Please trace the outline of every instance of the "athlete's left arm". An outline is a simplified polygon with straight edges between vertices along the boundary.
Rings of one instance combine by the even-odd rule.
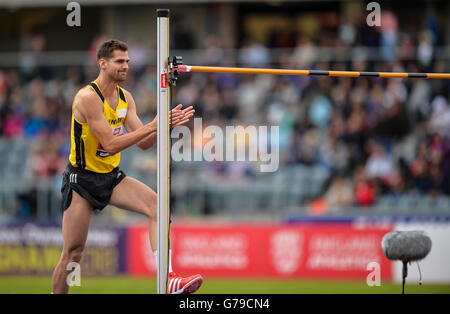
[[[137,129],[143,125],[140,119],[137,114],[136,109],[136,104],[130,92],[125,91],[128,103],[128,108],[126,118],[124,123],[125,129],[129,132],[133,131]],[[172,118],[172,127],[173,127],[187,123],[194,114],[195,111],[192,106],[186,108],[181,110],[182,106],[181,104],[171,110]],[[157,140],[157,132],[154,132],[149,135],[137,143],[137,146],[144,150],[151,148],[155,144]],[[154,119],[154,121],[157,120],[157,115]]]

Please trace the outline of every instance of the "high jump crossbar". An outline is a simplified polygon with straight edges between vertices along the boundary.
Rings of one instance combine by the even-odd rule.
[[[357,77],[402,78],[412,78],[435,79],[450,79],[450,73],[415,73],[393,72],[368,72],[346,71],[307,70],[277,69],[249,68],[225,67],[195,66],[183,65],[179,65],[175,68],[179,72],[209,72],[226,73],[249,74],[264,74],[287,75],[312,76],[348,77]]]

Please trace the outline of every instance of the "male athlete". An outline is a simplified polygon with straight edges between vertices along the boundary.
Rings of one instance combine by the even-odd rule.
[[[128,68],[128,46],[119,40],[109,40],[100,46],[97,53],[97,60],[100,70],[99,76],[76,94],[72,107],[71,148],[68,165],[63,174],[63,181],[61,190],[63,198],[62,204],[63,216],[62,226],[63,248],[60,260],[54,271],[52,279],[52,293],[68,293],[69,287],[65,281],[70,272],[66,268],[70,262],[80,262],[86,242],[92,209],[102,210],[108,204],[143,214],[148,218],[150,243],[157,261],[157,195],[152,189],[139,181],[125,175],[119,168],[121,151],[135,144],[142,149],[148,149],[156,143],[157,135],[157,118],[144,126],[137,115],[135,102],[131,94],[118,85],[126,79]],[[204,281],[200,275],[184,278],[175,274],[169,260],[169,293],[176,294],[194,293]],[[184,109],[179,105],[171,111],[171,126],[174,127],[188,122],[195,112],[192,106]]]

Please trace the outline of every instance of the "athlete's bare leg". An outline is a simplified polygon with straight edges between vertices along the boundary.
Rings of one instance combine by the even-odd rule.
[[[70,274],[71,270],[66,270],[67,265],[72,262],[80,263],[87,238],[92,210],[92,207],[89,202],[74,191],[72,191],[72,201],[70,206],[64,211],[62,224],[63,244],[63,250],[59,261],[53,273],[52,282],[52,293],[68,293],[69,287],[66,282],[67,276]]]
[[[130,210],[144,214],[148,218],[150,229],[149,235],[151,247],[153,251],[157,250],[157,194],[149,187],[135,179],[126,176],[114,189],[109,203],[121,208]],[[180,276],[172,272],[169,274],[168,289],[169,293],[178,294],[190,294],[196,292],[202,284],[203,280],[202,276],[198,275],[187,277]]]
[[[149,222],[149,235],[151,247],[153,251],[157,250],[157,194],[149,187],[143,183],[133,178],[126,176],[114,189],[110,200],[110,204],[118,207],[140,213],[146,216]]]

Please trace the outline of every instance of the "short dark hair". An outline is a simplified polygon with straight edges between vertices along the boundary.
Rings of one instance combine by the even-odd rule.
[[[104,42],[100,45],[97,51],[97,61],[101,59],[102,58],[111,58],[113,53],[115,50],[128,51],[128,46],[127,44],[123,42],[118,40],[113,39]]]

